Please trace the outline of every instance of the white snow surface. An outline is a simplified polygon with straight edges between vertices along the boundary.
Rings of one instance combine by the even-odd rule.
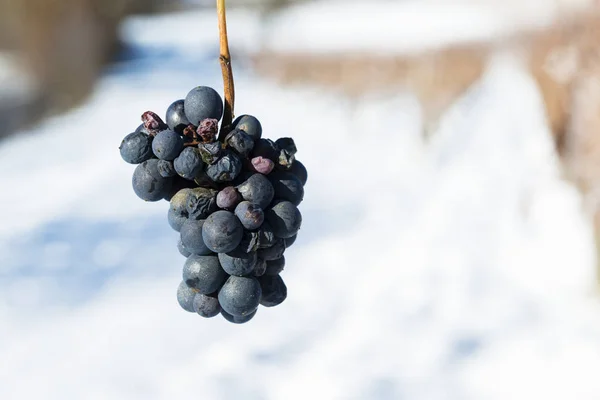
[[[562,180],[542,110],[541,99],[530,77],[510,58],[495,59],[489,72],[449,111],[431,144],[423,144],[418,104],[410,94],[401,93],[394,99],[370,97],[354,103],[308,88],[282,89],[240,67],[236,67],[236,111],[260,117],[266,137],[294,136],[309,176],[302,208],[304,223],[297,242],[286,254],[287,301],[274,309],[263,309],[246,325],[232,325],[219,318],[205,320],[180,310],[175,297],[184,259],[176,251],[177,234],[167,226],[167,203],[145,203],[137,199],[129,186],[133,167],[122,162],[117,149],[122,137],[136,127],[143,110],[163,110],[197,84],[221,87],[212,14],[132,19],[124,28],[124,36],[134,48],[133,57],[110,69],[87,104],[0,144],[0,349],[0,399],[178,399],[192,396],[207,399],[600,399],[600,307],[593,292],[594,249],[590,223],[580,211],[580,198],[574,187]],[[232,37],[257,31],[252,14],[230,13]]]
[[[328,0],[301,3],[279,13],[269,22],[265,37],[264,49],[280,52],[335,53],[357,52],[362,53],[413,53],[442,47],[457,43],[497,41],[508,38],[516,32],[543,28],[559,19],[563,21],[578,13],[585,12],[593,6],[594,0],[405,0]]]

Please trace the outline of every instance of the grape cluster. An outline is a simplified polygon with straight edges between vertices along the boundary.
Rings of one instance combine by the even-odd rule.
[[[124,138],[119,149],[122,157],[126,162],[137,165],[133,174],[132,183],[135,194],[145,201],[168,200],[170,204],[167,217],[169,225],[180,234],[179,251],[186,259],[183,269],[183,280],[177,289],[177,299],[183,309],[207,318],[220,314],[230,322],[240,324],[253,318],[259,306],[272,307],[280,304],[287,298],[287,288],[280,275],[285,265],[284,251],[295,242],[302,220],[298,206],[303,199],[307,173],[303,164],[295,158],[297,150],[293,139],[286,137],[273,141],[262,137],[262,128],[258,119],[250,115],[241,115],[219,133],[219,123],[223,114],[223,103],[219,94],[210,87],[200,86],[191,90],[185,99],[176,101],[169,106],[164,120],[151,111],[144,112],[141,126]]]

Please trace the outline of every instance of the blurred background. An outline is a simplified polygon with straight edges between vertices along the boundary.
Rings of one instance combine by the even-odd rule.
[[[140,202],[131,189],[132,166],[122,161],[117,149],[123,137],[139,126],[141,113],[149,109],[163,115],[167,107],[197,85],[211,86],[222,92],[214,1],[124,0],[0,0],[0,179],[0,399],[170,399],[193,395],[208,399],[600,399],[600,309],[597,279],[598,195],[600,147],[595,138],[600,127],[600,77],[596,7],[593,0],[376,0],[228,0],[228,24],[236,88],[236,113],[257,115],[267,138],[293,136],[309,175],[302,211],[304,222],[296,245],[286,253],[287,301],[274,309],[262,308],[252,322],[237,327],[219,318],[204,320],[180,309],[175,296],[184,260],[176,248],[178,236],[167,224],[168,204]]]

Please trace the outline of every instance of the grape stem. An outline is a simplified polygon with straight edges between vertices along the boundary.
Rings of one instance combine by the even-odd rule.
[[[224,138],[228,132],[233,119],[235,94],[234,87],[234,82],[231,64],[231,57],[229,49],[227,31],[225,0],[217,0],[217,8],[220,45],[220,62],[224,86],[224,112],[219,137],[220,141]]]

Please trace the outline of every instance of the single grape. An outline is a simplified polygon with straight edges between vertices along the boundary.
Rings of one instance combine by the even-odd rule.
[[[293,139],[288,137],[284,137],[276,140],[275,143],[279,149],[284,150],[286,150],[289,154],[294,155],[296,154],[297,150],[295,143]]]
[[[225,138],[225,143],[238,154],[245,159],[249,155],[252,150],[254,146],[254,140],[242,130],[237,129],[233,129]]]
[[[257,309],[261,296],[261,288],[257,279],[253,277],[246,277],[230,276],[220,290],[218,296],[219,302],[223,310],[234,316],[247,316]]]
[[[221,158],[224,153],[221,142],[213,142],[211,143],[200,143],[198,146],[203,162],[207,164],[207,165],[211,165],[217,162]]]
[[[150,135],[155,135],[159,132],[168,128],[168,127],[160,117],[155,113],[151,111],[147,111],[142,114],[141,118],[144,128]]]
[[[262,127],[258,119],[253,116],[249,115],[242,115],[233,120],[232,126],[237,129],[243,130],[247,134],[255,141],[260,140],[262,133]]]
[[[213,212],[217,210],[216,197],[218,192],[216,190],[200,187],[189,190],[187,197],[186,207],[189,219],[197,219],[195,220],[205,219]]]
[[[181,136],[173,130],[168,129],[162,131],[157,134],[152,142],[152,148],[154,153],[159,159],[172,161],[180,154],[184,147],[184,142]]]
[[[169,191],[173,182],[171,178],[165,178],[161,176],[158,170],[158,159],[150,159],[143,162],[136,167],[133,174],[132,181],[133,190],[137,196],[146,201],[160,201]]]
[[[257,310],[254,311],[250,314],[244,317],[234,316],[226,312],[222,309],[221,310],[221,315],[228,321],[232,323],[238,324],[242,324],[246,323],[252,319],[256,314]]]
[[[257,251],[259,248],[259,235],[257,231],[250,231],[244,230],[243,236],[239,248],[243,249],[244,251],[248,253]]]
[[[293,174],[297,176],[301,182],[303,186],[306,184],[307,180],[307,171],[305,167],[301,162],[296,159],[292,164],[290,169],[288,171]]]
[[[287,150],[285,149],[281,149],[279,154],[278,157],[277,162],[278,166],[285,170],[289,170],[293,164],[295,160],[295,156]]]
[[[221,119],[223,112],[223,103],[219,94],[212,88],[204,86],[198,86],[190,91],[187,95],[184,101],[184,106],[185,114],[190,123],[198,126],[202,120],[209,118],[219,120]]]
[[[285,250],[285,244],[283,239],[277,239],[271,247],[259,249],[258,252],[258,256],[266,261],[270,261],[278,259],[282,257]]]
[[[150,130],[146,129],[143,123],[136,128],[135,132],[138,133],[144,133],[144,134],[152,136],[152,132]]]
[[[169,225],[170,225],[172,229],[178,232],[180,232],[181,228],[186,221],[187,221],[187,217],[179,215],[171,208],[169,208],[167,217]]]
[[[285,244],[286,248],[288,248],[292,246],[295,242],[297,238],[297,234],[294,235],[288,238],[284,239]]]
[[[268,178],[261,174],[256,173],[252,175],[243,183],[237,187],[237,189],[244,199],[257,205],[264,210],[270,204],[274,197],[274,189]]]
[[[265,175],[267,175],[273,171],[275,165],[273,161],[267,158],[259,156],[251,159],[250,165],[251,165],[253,171]]]
[[[283,238],[283,239],[288,238],[296,234],[301,227],[302,219],[301,213],[295,205],[288,201],[277,201],[273,207],[265,211],[265,218],[271,226],[276,237]]]
[[[267,269],[267,262],[264,260],[258,257],[256,265],[253,271],[253,276],[258,277],[263,276],[265,273]]]
[[[205,318],[211,318],[216,316],[221,312],[221,308],[217,298],[207,295],[198,293],[194,298],[193,303],[193,308],[196,313]]]
[[[227,150],[222,157],[218,159],[215,163],[207,166],[206,173],[214,182],[228,182],[234,180],[238,176],[242,169],[242,162],[237,154]]]
[[[170,208],[177,216],[184,217],[188,217],[187,205],[189,196],[192,191],[192,189],[187,188],[183,188],[176,193],[170,200]]]
[[[197,129],[197,135],[199,136],[203,143],[212,143],[216,141],[218,132],[218,120],[216,119],[208,118],[201,121]]]
[[[265,275],[259,278],[258,278],[261,288],[262,295],[259,303],[265,307],[273,307],[282,303],[287,297],[287,288],[282,278],[278,275]]]
[[[218,256],[221,266],[229,275],[242,276],[251,274],[257,262],[257,256],[256,252],[246,252],[244,248],[239,247],[232,251],[227,253],[219,253]]]
[[[194,180],[202,170],[204,164],[201,157],[199,149],[195,147],[188,147],[183,149],[179,155],[175,159],[173,163],[175,170],[180,176],[186,179]]]
[[[266,261],[266,268],[265,275],[272,275],[270,276],[278,275],[284,270],[285,264],[285,256],[282,255],[280,258],[274,260]]]
[[[189,287],[185,282],[181,282],[178,287],[177,292],[177,298],[178,302],[183,309],[189,312],[194,312],[193,305],[193,301],[197,291]]]
[[[279,161],[280,150],[277,146],[272,140],[268,139],[259,139],[255,144],[252,153],[252,158],[261,156],[261,157],[269,159],[276,163]]]
[[[235,207],[241,202],[242,198],[238,191],[232,186],[228,186],[223,189],[217,194],[216,203],[219,208],[224,209],[231,211],[235,210]]]
[[[192,254],[188,251],[183,244],[181,240],[179,238],[177,246],[180,253],[182,255],[187,258],[188,257]]]
[[[274,197],[280,200],[285,200],[289,201],[296,206],[300,204],[304,196],[304,189],[302,183],[298,177],[292,173],[281,171],[275,171],[268,176],[268,177],[274,189]]]
[[[235,215],[228,211],[221,210],[213,213],[208,217],[204,223],[202,230],[202,237],[206,246],[212,251],[218,253],[226,253],[235,249],[241,242],[244,231],[242,225]]]
[[[166,122],[169,128],[179,134],[183,134],[183,131],[190,123],[185,114],[184,107],[184,100],[177,100],[171,104],[168,108],[166,112]]]
[[[274,246],[277,241],[277,239],[270,224],[265,220],[258,231],[258,247],[262,249],[267,248]]]
[[[152,137],[142,132],[134,132],[127,135],[123,140],[119,148],[121,156],[126,163],[135,164],[139,164],[153,157],[152,148]]]
[[[162,177],[168,178],[173,177],[177,175],[177,173],[174,167],[173,162],[164,160],[159,160],[157,166],[159,173]]]
[[[189,219],[180,227],[180,237],[183,244],[186,249],[193,254],[202,255],[208,255],[213,252],[206,246],[203,239],[202,230],[205,220],[195,220]]]
[[[245,229],[252,230],[258,229],[262,224],[264,220],[264,213],[262,209],[257,205],[248,201],[241,201],[235,209],[235,214],[238,218],[242,224]]]
[[[222,268],[216,255],[202,256],[192,254],[187,259],[183,268],[183,280],[187,286],[196,289],[197,292],[203,294],[209,294],[217,291],[222,287],[228,276]]]

